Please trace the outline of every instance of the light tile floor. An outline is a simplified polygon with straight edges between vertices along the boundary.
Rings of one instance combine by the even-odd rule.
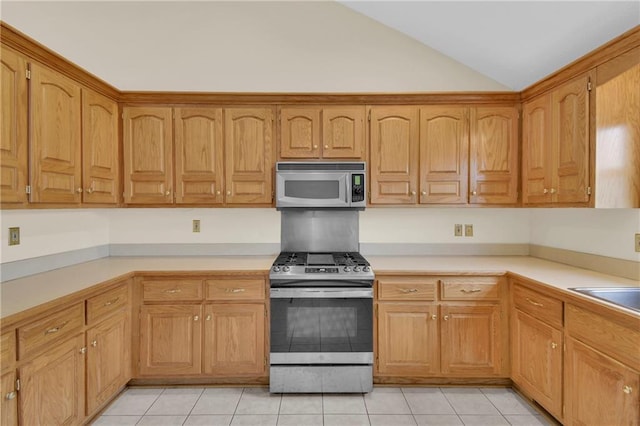
[[[117,425],[156,425],[167,426],[176,425],[241,426],[357,426],[490,425],[550,425],[551,423],[511,389],[499,388],[417,388],[375,387],[372,393],[343,395],[329,394],[270,394],[267,388],[233,388],[182,387],[178,388],[129,388],[118,397],[92,425],[98,426]]]

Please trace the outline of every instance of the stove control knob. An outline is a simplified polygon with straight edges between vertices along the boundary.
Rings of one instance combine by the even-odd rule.
[[[360,272],[360,268],[359,266],[355,266],[353,269],[354,272]]]
[[[281,268],[278,266],[274,266],[273,269],[274,272],[280,272]]]
[[[350,272],[351,270],[352,269],[348,266],[345,266],[344,269],[345,272]]]
[[[369,272],[371,270],[370,266],[364,266],[363,269],[364,272]]]
[[[285,266],[281,269],[285,272],[289,272],[291,268],[289,266]]]

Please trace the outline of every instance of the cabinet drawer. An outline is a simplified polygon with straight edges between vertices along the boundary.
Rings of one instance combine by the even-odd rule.
[[[127,284],[123,284],[123,285],[91,298],[87,299],[87,324],[90,325],[94,324],[127,306],[129,302],[129,293]]]
[[[442,300],[499,300],[500,296],[499,287],[501,278],[497,277],[454,277],[450,278],[443,278],[441,281],[441,296]]]
[[[172,280],[142,280],[143,292],[143,301],[198,301],[202,300],[202,280],[180,280],[174,279]]]
[[[378,279],[378,300],[435,300],[436,288],[438,280],[434,278],[420,277],[384,277]]]
[[[563,304],[560,300],[550,297],[529,289],[516,283],[513,288],[513,301],[516,308],[548,324],[559,328],[563,328]]]
[[[265,296],[265,283],[264,279],[221,279],[217,280],[205,280],[206,296],[206,300],[264,300]]]
[[[68,308],[45,317],[40,320],[19,328],[18,329],[18,338],[19,358],[23,359],[29,355],[44,347],[48,347],[56,341],[62,340],[64,338],[81,332],[84,325],[84,314],[83,303],[78,303]]]
[[[2,372],[13,367],[15,363],[16,357],[16,343],[15,330],[10,330],[12,331],[2,334],[0,342],[0,367]]]

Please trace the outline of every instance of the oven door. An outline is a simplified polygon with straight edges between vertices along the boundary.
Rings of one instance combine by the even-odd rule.
[[[300,207],[305,208],[339,208],[350,207],[350,174],[345,172],[297,172],[285,171],[276,173],[276,208]]]
[[[360,364],[371,365],[373,361],[373,289],[369,288],[306,287],[302,288],[271,288],[271,340],[270,361],[271,365],[279,365],[294,364],[298,365],[319,364],[346,364],[355,365]]]

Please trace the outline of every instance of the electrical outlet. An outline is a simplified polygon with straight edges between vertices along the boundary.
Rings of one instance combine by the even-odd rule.
[[[8,244],[9,246],[18,245],[20,244],[20,228],[18,227],[10,227],[9,230],[9,235]]]
[[[455,224],[454,227],[454,236],[458,237],[463,235],[463,229],[462,224]]]
[[[473,237],[473,225],[471,224],[465,224],[465,236],[468,237]]]
[[[197,233],[199,233],[201,229],[200,224],[200,220],[193,220],[192,228],[192,232]]]
[[[635,236],[635,250],[636,252],[640,252],[640,233],[636,233]]]

